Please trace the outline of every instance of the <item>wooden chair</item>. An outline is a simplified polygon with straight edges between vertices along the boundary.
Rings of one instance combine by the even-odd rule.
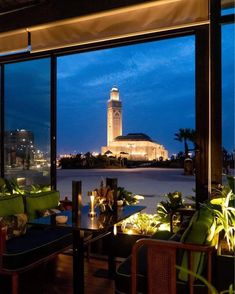
[[[147,280],[148,294],[177,294],[177,273],[178,271],[176,267],[177,261],[177,250],[183,250],[188,252],[188,269],[192,270],[194,262],[194,257],[193,252],[202,252],[206,254],[207,258],[207,277],[208,282],[211,282],[212,261],[212,254],[214,247],[208,246],[196,245],[170,241],[165,241],[153,239],[140,239],[134,244],[132,251],[131,274],[131,294],[137,294],[138,270],[138,252],[144,245],[147,249]],[[189,275],[188,281],[189,293],[194,294],[194,276]]]

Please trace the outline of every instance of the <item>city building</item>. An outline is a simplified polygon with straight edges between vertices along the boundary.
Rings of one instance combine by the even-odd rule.
[[[5,150],[6,154],[5,159],[5,164],[12,167],[21,166],[27,168],[34,163],[34,155],[35,151],[34,144],[34,136],[32,132],[28,130],[22,129],[15,129],[17,130],[6,131],[5,134]]]
[[[119,96],[119,91],[117,87],[113,87],[110,92],[110,99],[108,100],[107,115],[107,146],[102,147],[101,152],[103,154],[126,158],[130,160],[142,160],[146,161],[157,160],[161,159],[166,160],[168,157],[168,152],[163,145],[160,144],[151,139],[148,135],[141,133],[130,133],[126,135],[122,135],[122,103]]]

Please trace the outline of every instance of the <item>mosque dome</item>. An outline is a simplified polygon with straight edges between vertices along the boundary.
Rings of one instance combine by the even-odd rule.
[[[130,133],[124,136],[119,136],[115,138],[115,141],[145,141],[154,142],[149,136],[143,133]]]

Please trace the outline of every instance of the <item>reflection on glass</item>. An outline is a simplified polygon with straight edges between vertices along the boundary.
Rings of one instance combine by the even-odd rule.
[[[9,178],[24,178],[26,184],[50,184],[50,59],[35,60],[5,65],[5,143],[4,150],[5,176]]]

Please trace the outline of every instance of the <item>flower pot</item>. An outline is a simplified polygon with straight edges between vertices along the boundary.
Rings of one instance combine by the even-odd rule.
[[[228,290],[230,285],[235,283],[234,282],[234,270],[235,258],[234,254],[232,255],[217,255],[215,258],[215,268],[214,266],[215,273],[213,274],[215,287],[219,292],[224,290]]]

